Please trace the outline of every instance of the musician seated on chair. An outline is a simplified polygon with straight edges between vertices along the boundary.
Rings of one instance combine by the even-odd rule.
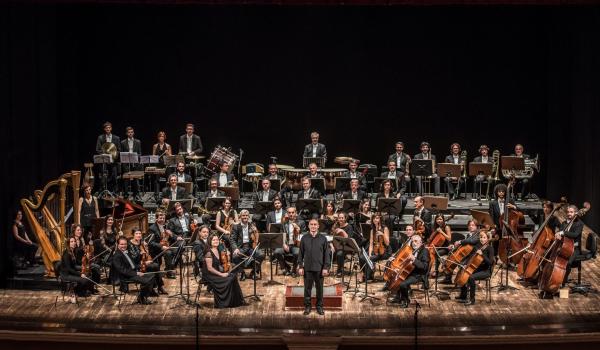
[[[226,162],[223,162],[220,166],[220,172],[212,176],[211,179],[216,179],[218,182],[218,186],[221,187],[231,186],[233,183],[235,179],[234,175],[230,172],[230,164]]]
[[[436,162],[436,158],[435,155],[431,154],[430,144],[427,142],[422,142],[420,146],[421,152],[415,155],[413,159],[420,160],[428,160],[430,159]],[[434,195],[438,196],[440,192],[440,179],[438,175],[434,172],[430,177],[434,183]],[[422,193],[422,183],[424,179],[420,176],[416,176],[417,182],[417,192]]]
[[[425,236],[426,234],[425,241],[429,236],[430,231],[431,233],[432,221],[432,214],[430,210],[424,207],[424,202],[423,197],[417,196],[414,200],[415,207],[414,212],[414,216],[420,218],[424,222],[425,226]]]
[[[469,245],[474,246],[479,242],[479,237],[478,222],[475,218],[468,221],[467,226],[468,231],[464,239],[456,241],[448,246],[448,256],[450,256],[454,250],[458,249],[461,246]],[[439,283],[444,284],[452,284],[452,275],[455,268],[449,273],[446,273],[444,279]],[[458,261],[457,261],[457,263],[463,263]]]
[[[345,238],[350,238],[354,239],[359,247],[364,247],[368,242],[363,236],[356,228],[355,226],[348,223],[348,214],[342,211],[338,213],[337,222],[333,225],[332,232],[333,236],[339,236]],[[337,269],[336,276],[341,278],[342,274],[342,270],[347,253],[342,250],[338,250],[336,253]]]
[[[493,163],[493,159],[489,155],[489,147],[485,144],[480,146],[479,151],[480,155],[474,158],[473,162],[482,163]],[[484,181],[491,181],[491,176],[488,176],[477,174],[474,180],[475,186],[475,191],[477,194],[477,199],[480,199],[482,190],[482,185]],[[487,197],[487,192],[486,195]]]
[[[169,186],[164,188],[161,195],[162,203],[166,205],[171,201],[181,200],[186,199],[186,192],[184,188],[177,185],[177,177],[175,174],[171,174],[168,179]]]
[[[280,198],[278,197],[277,197],[273,200],[274,210],[267,213],[266,216],[266,224],[268,231],[269,229],[269,225],[274,223],[277,224],[282,223],[282,221],[285,215],[285,211],[282,206],[282,202]],[[294,210],[295,212],[295,207]]]
[[[209,189],[199,195],[199,202],[202,207],[204,207],[208,198],[225,197],[225,192],[218,189],[218,180],[213,178],[209,180]],[[210,213],[206,213],[201,215],[201,220],[203,224],[210,225],[211,221],[216,218],[216,214]],[[206,209],[208,208],[203,208]]]
[[[349,169],[350,170],[343,172],[343,177],[348,177],[352,179],[358,179],[361,191],[365,191],[366,189],[366,184],[365,177],[362,173],[357,171],[360,161],[356,159],[352,159],[348,165]]]
[[[413,251],[408,258],[413,268],[412,272],[408,276],[400,285],[396,295],[391,301],[391,303],[400,303],[400,307],[407,308],[410,302],[409,295],[410,285],[421,282],[426,283],[429,261],[429,251],[424,247],[421,236],[417,235],[411,236],[411,243]]]
[[[409,170],[407,167],[411,159],[409,155],[403,152],[404,148],[404,142],[398,141],[395,145],[395,153],[391,154],[388,158],[388,164],[393,161],[396,165],[396,168],[399,172],[401,177],[408,177]]]
[[[117,153],[121,151],[121,147],[120,138],[117,136],[112,134],[112,124],[109,122],[104,122],[103,127],[104,133],[98,136],[96,144],[96,154],[104,154],[105,144],[112,143],[116,149]],[[113,159],[113,163],[106,164],[106,169],[108,173],[107,185],[109,190],[116,191],[117,184],[118,166],[115,162],[117,160]]]
[[[142,265],[144,263],[146,272],[156,272],[160,270],[159,264],[151,259],[152,255],[149,255],[149,248],[147,243],[142,238],[142,231],[136,227],[131,230],[133,236],[130,240],[127,248],[128,254],[134,263],[137,271],[142,271]],[[167,294],[163,287],[164,283],[160,273],[152,275],[154,276],[154,283],[153,288],[157,288],[157,291],[151,290],[150,295],[153,296],[158,296],[158,294]],[[145,261],[141,259],[145,257]]]
[[[478,236],[479,240],[475,245],[473,251],[465,260],[467,262],[476,254],[480,255],[484,258],[481,263],[469,277],[466,284],[461,287],[461,292],[457,299],[458,302],[463,303],[468,306],[475,304],[476,286],[474,281],[484,280],[490,277],[493,264],[495,260],[494,247],[490,244],[491,234],[487,231],[481,231]]]
[[[399,194],[398,198],[403,195],[406,191],[406,183],[405,178],[402,172],[397,169],[396,162],[392,161],[388,161],[388,171],[380,173],[382,178],[386,178],[391,180],[395,179],[398,186],[397,194]]]
[[[302,189],[298,193],[298,200],[303,199],[320,199],[321,195],[319,191],[311,187],[311,183],[308,177],[304,177],[302,180]],[[311,212],[305,209],[301,213],[302,219],[306,221],[310,218],[318,218],[320,213],[316,212]]]
[[[560,241],[565,237],[571,238],[574,242],[574,251],[571,255],[568,262],[563,282],[563,286],[567,284],[572,265],[575,258],[581,255],[581,239],[584,225],[582,221],[577,219],[578,208],[574,205],[569,205],[567,208],[567,218],[559,227],[555,235],[555,239]]]
[[[165,270],[171,270],[175,268],[172,260],[176,250],[170,248],[169,246],[177,241],[177,237],[173,233],[167,226],[165,211],[158,209],[155,214],[156,218],[155,223],[151,224],[148,230],[148,234],[152,237],[148,239],[149,250],[152,257],[156,259],[157,264],[161,267],[163,259],[165,262]],[[172,278],[176,275],[173,273],[167,273],[167,277]],[[164,236],[166,242],[162,240]],[[161,241],[166,244],[166,245],[161,244]]]
[[[210,234],[210,227],[206,225],[202,225],[196,229],[196,240],[192,244],[195,255],[194,268],[194,274],[196,277],[202,269],[204,265],[204,251],[207,249],[208,243],[207,239]],[[225,249],[225,247],[221,247],[221,249]]]
[[[194,134],[194,125],[189,122],[186,126],[186,133],[180,137],[179,142],[179,153],[183,153],[189,156],[198,155],[202,153],[203,148],[200,136]]]
[[[465,186],[465,180],[461,177],[450,177],[446,176],[444,180],[446,184],[448,193],[450,200],[454,200],[460,197],[460,192]],[[457,143],[453,143],[450,148],[451,154],[447,156],[444,161],[445,163],[458,164],[465,166],[464,162],[461,159],[461,146]],[[454,182],[457,182],[457,189],[454,188]]]
[[[307,175],[308,178],[324,178],[324,176],[322,174],[318,173],[318,167],[316,163],[310,163],[308,168],[309,172]]]
[[[176,166],[176,170],[173,174],[177,176],[177,181],[178,183],[185,182],[192,182],[192,178],[189,174],[185,173],[185,164],[183,161],[179,161]]]
[[[145,274],[136,270],[136,267],[127,250],[128,242],[125,237],[120,237],[118,240],[118,248],[112,261],[112,268],[115,272],[113,275],[115,279],[121,283],[121,290],[124,290],[125,280],[130,280],[140,284],[140,290],[136,301],[141,304],[152,304],[152,302],[147,299],[151,292],[154,284],[154,274]]]
[[[318,132],[314,131],[310,135],[311,139],[311,143],[305,146],[303,154],[303,158],[308,158],[312,157],[313,158],[320,157],[324,158],[324,164],[327,157],[327,153],[326,148],[324,144],[319,143],[319,136]]]
[[[81,272],[81,268],[77,268],[76,263],[75,249],[77,244],[75,236],[68,239],[68,246],[64,251],[61,258],[60,271],[60,276],[63,281],[71,282],[75,282],[76,284],[74,291],[79,297],[86,297],[90,295],[93,290],[93,283]]]
[[[517,200],[523,200],[529,192],[529,178],[521,178],[519,179],[515,179],[515,189],[520,186],[520,190],[516,192],[518,196]],[[518,157],[526,159],[530,159],[530,155],[524,153],[524,148],[522,144],[517,144],[514,149],[514,153],[510,155],[513,156]]]
[[[352,179],[350,182],[350,190],[343,193],[342,199],[346,199],[359,200],[361,201],[369,196],[368,195],[368,194],[360,189],[360,184],[359,179]]]
[[[372,215],[372,220],[368,243],[368,255],[372,263],[388,259],[391,255],[390,236],[390,231],[383,221],[383,217],[381,213],[376,213]],[[362,254],[359,255],[360,265],[365,267],[365,275],[364,279],[373,280],[373,271],[366,262]]]
[[[256,233],[255,239],[258,240],[258,231],[255,225],[250,222],[250,218],[249,211],[244,209],[240,211],[240,223],[233,225],[230,242],[232,251],[233,251],[232,258],[234,264],[238,264],[247,257],[251,255],[258,242],[252,239],[252,232]],[[252,271],[251,278],[257,277],[261,270],[261,264],[265,257],[264,253],[262,249],[256,249],[253,258],[247,261],[245,267],[252,267]],[[245,273],[242,268],[240,279],[242,281],[246,278]],[[254,264],[254,260],[256,260],[256,265]]]
[[[509,198],[509,200],[506,209],[505,206],[507,191],[507,186],[501,183],[494,187],[494,199],[490,201],[488,210],[491,217],[496,227],[500,229],[500,216],[504,214],[507,208],[512,210],[517,210],[517,207],[513,198]]]
[[[308,231],[304,221],[298,220],[297,212],[295,207],[288,207],[286,212],[282,221],[282,228],[284,236],[284,243],[283,248],[276,248],[273,255],[283,269],[286,276],[293,275],[291,276],[296,277],[298,261],[297,260],[299,252],[299,246],[295,243],[299,243],[301,236]],[[292,256],[292,268],[290,272],[290,267],[284,259],[289,256]]]

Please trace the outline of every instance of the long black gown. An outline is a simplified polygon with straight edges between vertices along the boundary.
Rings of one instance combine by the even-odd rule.
[[[244,305],[244,298],[236,274],[230,274],[226,277],[222,277],[211,273],[208,269],[205,264],[203,268],[203,279],[211,286],[214,297],[215,308],[223,308],[236,307]],[[223,271],[223,267],[218,257],[210,250],[205,254],[205,258],[211,258],[213,268],[218,271]]]

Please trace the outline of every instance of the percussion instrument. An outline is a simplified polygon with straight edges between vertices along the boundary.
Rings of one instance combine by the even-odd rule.
[[[291,186],[292,190],[299,190],[303,187],[301,183],[303,177],[308,174],[308,170],[300,168],[292,168],[290,169],[279,169],[282,171],[282,175],[287,179],[288,186]]]
[[[111,155],[113,162],[117,161],[119,157],[119,153],[114,143],[110,142],[107,142],[102,145],[102,153]]]
[[[188,160],[195,161],[200,160],[205,158],[205,156],[203,155],[187,155],[184,157]]]
[[[257,172],[253,173],[247,173],[245,177],[244,176],[244,180],[252,183],[253,185],[253,191],[255,192],[258,190],[259,186],[260,179],[264,176],[262,175],[264,174]]]
[[[165,168],[159,168],[152,166],[150,167],[146,167],[144,171],[146,174],[159,175],[164,175],[165,173]]]
[[[347,170],[342,168],[322,168],[321,172],[325,179],[325,182],[326,190],[335,190],[335,178],[338,177],[342,177]]]
[[[206,168],[211,174],[218,173],[220,170],[221,164],[226,163],[233,165],[237,159],[237,155],[233,153],[228,149],[219,145],[217,145],[211,154],[208,162]]]
[[[343,156],[339,156],[334,158],[334,163],[343,165],[347,165],[356,160],[352,157]]]

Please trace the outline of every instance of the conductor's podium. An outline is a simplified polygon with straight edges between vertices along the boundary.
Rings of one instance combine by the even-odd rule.
[[[324,287],[323,304],[324,309],[342,310],[342,297],[343,295],[342,286],[339,284],[334,286]],[[285,310],[304,309],[304,286],[286,286],[285,300]],[[316,290],[313,286],[311,297],[311,303],[313,308],[316,307]]]

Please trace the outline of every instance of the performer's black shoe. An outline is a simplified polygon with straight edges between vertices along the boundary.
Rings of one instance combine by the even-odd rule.
[[[317,306],[316,309],[317,309],[317,313],[320,315],[324,315],[324,311],[322,307],[321,306]]]
[[[403,301],[400,301],[400,307],[403,308],[408,308],[409,304],[409,302],[405,300],[401,300]]]
[[[400,303],[403,301],[399,298],[401,297],[396,296],[390,300],[390,303]]]
[[[311,306],[305,306],[304,310],[303,315],[309,315],[311,311]]]
[[[464,303],[466,307],[467,306],[474,305],[475,303],[475,299],[470,299],[468,300]]]
[[[243,281],[246,279],[246,275],[245,272],[241,272],[240,277],[241,278],[238,280]]]
[[[158,293],[164,295],[168,295],[168,294],[164,288],[162,287],[164,286],[162,286],[158,288]]]

